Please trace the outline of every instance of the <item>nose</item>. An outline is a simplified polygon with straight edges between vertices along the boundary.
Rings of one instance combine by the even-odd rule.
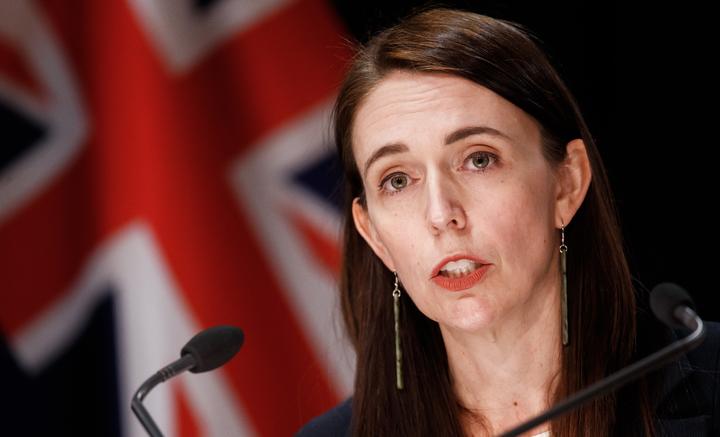
[[[432,180],[428,179],[427,194],[427,220],[432,233],[436,235],[451,229],[461,230],[466,227],[467,218],[461,202],[457,193],[457,189],[452,185],[451,181],[445,180],[441,176]]]

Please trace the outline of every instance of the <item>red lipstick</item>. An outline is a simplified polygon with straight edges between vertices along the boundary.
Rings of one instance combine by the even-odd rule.
[[[431,279],[433,282],[441,287],[451,291],[458,291],[470,288],[481,280],[491,265],[486,261],[470,255],[462,254],[458,254],[446,258],[436,265],[432,272]],[[445,264],[452,261],[456,261],[461,259],[467,259],[474,262],[479,267],[467,276],[459,277],[449,277],[440,275],[440,271]]]
[[[451,291],[459,291],[467,289],[471,287],[481,280],[489,268],[490,264],[485,264],[480,266],[474,271],[467,276],[455,278],[438,275],[432,278],[432,281],[436,284]]]

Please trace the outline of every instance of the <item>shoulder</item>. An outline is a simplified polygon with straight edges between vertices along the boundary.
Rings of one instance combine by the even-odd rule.
[[[352,397],[348,399],[321,415],[313,419],[299,430],[295,437],[343,437],[349,435],[352,412],[351,406],[352,402]]]
[[[720,382],[720,323],[705,321],[705,326],[706,334],[703,342],[699,347],[687,353],[686,360],[679,361],[683,377],[693,383],[697,390],[703,394],[703,398],[708,399],[713,414],[720,406],[717,401],[720,396],[718,389]],[[686,333],[679,337],[687,335]]]
[[[713,370],[717,370],[719,353],[720,353],[720,322],[715,322],[705,321],[706,337],[702,344],[694,350],[688,353],[688,358],[691,364],[698,366],[703,369]]]
[[[670,430],[688,432],[696,429],[696,434],[681,434],[685,435],[715,435],[720,429],[720,323],[714,322],[705,322],[706,335],[702,344],[682,357],[666,369],[663,374],[663,392],[657,404],[657,411],[663,428]],[[673,331],[673,337],[680,338],[687,336],[687,332]],[[712,434],[703,434],[708,431]]]

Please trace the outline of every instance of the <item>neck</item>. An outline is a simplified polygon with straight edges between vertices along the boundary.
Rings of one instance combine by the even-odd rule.
[[[500,322],[479,332],[469,332],[440,327],[447,352],[449,365],[455,390],[459,400],[464,407],[488,420],[495,433],[509,429],[545,410],[549,406],[560,376],[561,357],[560,299],[557,287],[547,287],[546,291],[537,291],[530,300],[512,311]],[[541,425],[533,433],[547,429],[547,425]],[[467,424],[472,429],[472,419]]]

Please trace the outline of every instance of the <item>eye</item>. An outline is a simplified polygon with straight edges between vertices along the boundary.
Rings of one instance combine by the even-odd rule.
[[[404,189],[408,185],[409,181],[409,176],[403,173],[393,173],[382,180],[379,188],[383,191],[392,194],[399,192]]]
[[[495,162],[497,158],[494,154],[487,152],[475,152],[470,155],[466,158],[464,167],[469,170],[473,171],[477,170],[484,171]]]

